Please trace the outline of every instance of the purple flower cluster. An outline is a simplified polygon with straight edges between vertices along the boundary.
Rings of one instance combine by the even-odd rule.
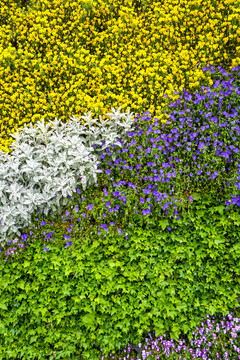
[[[187,360],[194,359],[211,360],[216,359],[225,360],[235,360],[240,359],[240,346],[237,342],[237,333],[240,329],[239,318],[234,318],[232,312],[227,315],[228,321],[224,316],[220,322],[216,322],[215,316],[207,315],[206,325],[204,321],[201,322],[201,327],[196,327],[196,331],[192,331],[193,337],[190,342],[185,339],[178,339],[178,345],[174,344],[174,339],[168,340],[166,334],[157,338],[154,339],[149,332],[149,338],[144,339],[146,344],[143,348],[141,343],[138,344],[139,348],[142,348],[141,355],[141,359],[156,359]],[[115,356],[110,353],[110,359],[121,360],[131,359],[132,360],[140,360],[139,356],[133,358],[130,353],[132,352],[130,343],[128,343],[128,348],[123,350],[124,356]],[[221,333],[224,333],[225,341],[221,337]],[[224,342],[229,339],[229,346]],[[103,355],[100,360],[106,359]]]

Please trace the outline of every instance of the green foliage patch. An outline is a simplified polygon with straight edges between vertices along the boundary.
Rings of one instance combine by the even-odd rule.
[[[205,196],[195,195],[195,199],[179,220],[173,218],[156,220],[146,217],[146,222],[141,229],[137,221],[127,228],[128,238],[123,240],[123,235],[109,233],[106,237],[97,235],[82,239],[66,249],[48,244],[49,251],[44,253],[37,241],[29,244],[28,248],[17,261],[7,261],[0,264],[1,277],[0,284],[0,359],[53,359],[65,359],[71,356],[72,359],[100,359],[100,356],[124,347],[127,342],[136,343],[141,341],[144,332],[153,326],[156,337],[170,330],[170,336],[177,340],[182,333],[187,334],[190,341],[193,328],[199,325],[199,318],[220,313],[224,315],[237,306],[237,295],[240,291],[239,280],[239,266],[240,254],[239,235],[240,215],[238,206],[231,205],[226,211],[221,204],[216,207],[216,200]]]

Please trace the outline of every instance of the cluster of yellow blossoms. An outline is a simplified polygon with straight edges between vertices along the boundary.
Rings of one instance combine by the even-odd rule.
[[[212,85],[210,72],[205,72],[201,69],[210,63],[215,66],[221,65],[226,71],[240,64],[240,8],[238,0],[137,0],[101,0],[95,1],[45,0],[32,2],[27,0],[21,2],[0,0],[0,150],[8,152],[13,139],[10,134],[23,127],[44,118],[46,122],[57,118],[66,123],[72,115],[79,117],[92,110],[92,119],[102,115],[103,119],[108,118],[105,114],[121,106],[121,111],[126,112],[129,108],[135,115],[150,111],[152,118],[157,117],[161,121],[166,121],[168,117],[164,112],[169,102],[163,95],[171,96],[173,101],[179,97],[173,93],[184,88],[192,93],[199,91],[202,85]]]

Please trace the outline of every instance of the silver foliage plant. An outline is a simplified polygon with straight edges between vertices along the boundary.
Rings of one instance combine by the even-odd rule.
[[[0,150],[0,243],[5,244],[9,241],[5,236],[21,236],[20,229],[31,224],[31,213],[37,209],[43,210],[46,215],[50,212],[60,212],[61,206],[60,199],[64,206],[67,202],[67,195],[71,196],[76,189],[76,185],[82,185],[84,191],[87,185],[97,184],[97,173],[102,172],[97,167],[98,156],[110,145],[122,146],[118,139],[125,145],[127,140],[127,131],[131,131],[134,120],[132,117],[133,113],[120,113],[121,106],[116,112],[112,107],[113,113],[106,114],[112,119],[103,121],[100,114],[100,122],[96,123],[97,119],[91,119],[91,110],[88,115],[80,116],[87,122],[83,125],[73,116],[65,125],[56,119],[45,125],[44,120],[38,121],[35,127],[31,124],[28,128],[25,123],[20,135],[18,131],[11,136],[17,140],[10,146],[14,149],[11,154],[5,154]],[[100,147],[94,149],[92,145],[100,145]],[[119,120],[125,118],[125,122]]]

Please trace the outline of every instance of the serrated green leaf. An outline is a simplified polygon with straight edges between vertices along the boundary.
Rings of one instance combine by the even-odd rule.
[[[30,266],[30,262],[28,261],[24,261],[23,265],[24,269],[25,267],[29,267]]]
[[[82,322],[85,324],[93,324],[95,322],[95,318],[94,314],[89,313],[82,317]]]
[[[154,326],[155,334],[156,337],[158,337],[162,335],[163,333],[164,328],[163,324],[159,323],[158,324]]]
[[[162,230],[165,230],[168,225],[168,221],[167,223],[165,219],[165,222],[164,220],[160,220],[158,223],[162,228]]]
[[[30,338],[30,343],[32,343],[36,341],[38,337],[36,336],[34,336]]]
[[[7,310],[8,309],[6,305],[5,304],[5,303],[0,302],[0,308],[4,310]]]
[[[200,195],[198,193],[194,193],[193,196],[194,201],[195,200],[199,200],[200,199]]]
[[[25,281],[22,280],[17,283],[17,287],[23,289],[25,288]]]

